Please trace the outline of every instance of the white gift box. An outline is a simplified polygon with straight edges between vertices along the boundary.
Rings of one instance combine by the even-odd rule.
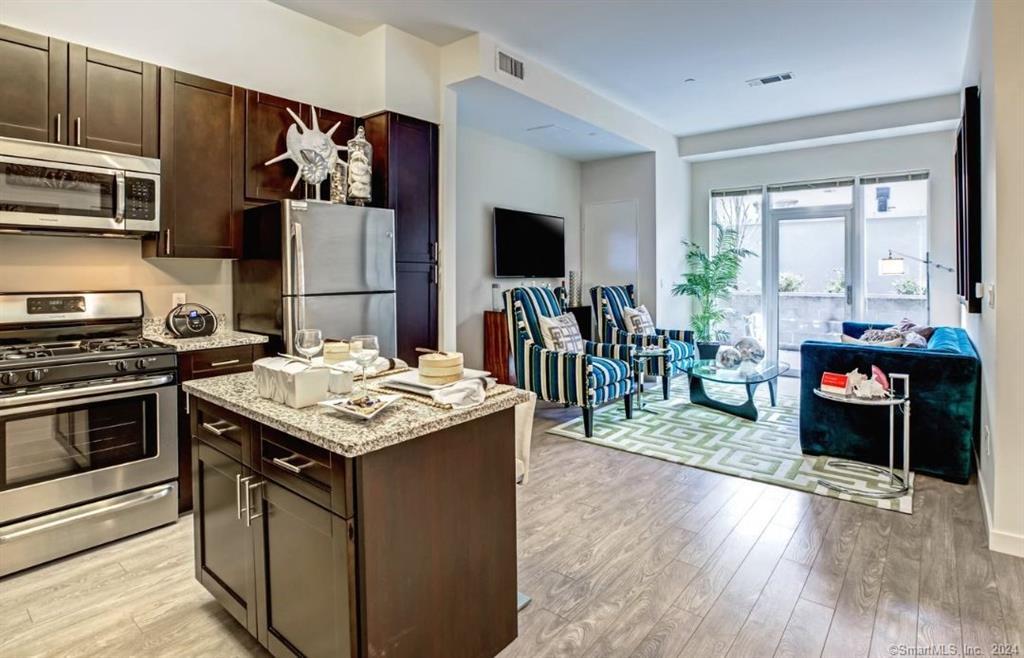
[[[328,398],[329,371],[322,367],[311,367],[303,363],[281,357],[267,357],[253,362],[253,368],[258,395],[297,409],[313,405]]]

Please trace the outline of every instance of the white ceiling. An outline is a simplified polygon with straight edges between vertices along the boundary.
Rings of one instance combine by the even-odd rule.
[[[550,107],[498,84],[482,78],[474,78],[457,84],[459,125],[467,125],[536,148],[579,161],[585,161],[634,154],[647,150],[640,146],[577,118]]]
[[[540,1],[452,0],[273,0],[282,5],[360,35],[384,22],[442,46],[476,31],[487,33],[514,51],[541,62],[607,96],[680,136],[949,93],[959,90],[974,0],[762,0],[676,1],[654,0],[552,0]],[[764,87],[748,88],[746,79],[792,71],[793,81]]]

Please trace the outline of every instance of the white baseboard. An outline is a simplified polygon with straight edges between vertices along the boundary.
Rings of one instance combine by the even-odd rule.
[[[990,550],[1019,557],[1024,557],[1024,535],[1002,531],[993,528],[990,500],[979,472],[977,480],[983,508],[983,513],[988,539],[988,545]]]

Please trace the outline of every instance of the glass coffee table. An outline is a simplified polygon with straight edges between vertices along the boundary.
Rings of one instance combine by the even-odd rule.
[[[776,407],[777,378],[791,367],[785,362],[764,361],[748,369],[725,369],[716,365],[715,360],[696,360],[687,370],[689,377],[691,403],[707,407],[754,421],[758,420],[758,410],[753,400],[754,394],[759,385],[767,383],[769,388],[771,405]],[[705,380],[717,383],[744,386],[747,398],[745,402],[739,404],[718,400],[708,396],[704,384]]]

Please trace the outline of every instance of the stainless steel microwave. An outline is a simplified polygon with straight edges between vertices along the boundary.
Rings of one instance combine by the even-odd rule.
[[[0,230],[7,232],[52,232],[124,237],[158,232],[160,228],[160,161],[155,159],[11,138],[0,137]]]

